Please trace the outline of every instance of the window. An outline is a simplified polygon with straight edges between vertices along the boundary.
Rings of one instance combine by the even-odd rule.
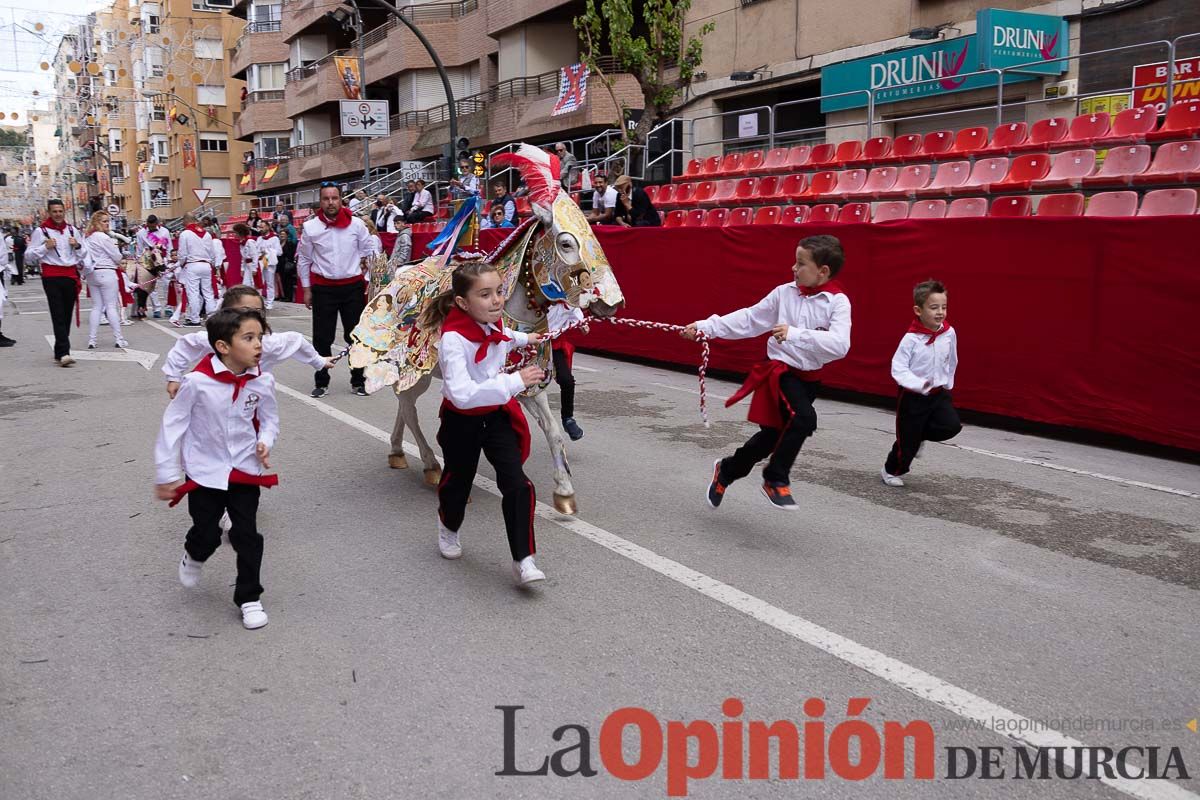
[[[196,89],[197,105],[203,105],[226,106],[226,90],[225,86],[219,85],[196,85]]]
[[[165,107],[156,105],[152,107],[150,119],[154,121],[165,122],[167,119],[167,113]]]
[[[151,77],[163,77],[165,73],[164,66],[163,52],[160,48],[154,47],[146,47],[144,55],[144,59]]]
[[[249,77],[249,91],[276,91],[283,90],[285,86],[286,63],[269,63],[252,65]]]
[[[106,65],[104,68],[104,74],[105,86],[110,87],[115,87],[117,84],[117,71],[115,67]]]
[[[277,22],[281,20],[281,4],[273,3],[253,3],[250,16],[251,21],[263,23],[270,22]]]
[[[121,152],[122,148],[121,130],[117,129],[109,129],[108,133],[109,145],[109,150],[113,153],[117,153]]]
[[[228,152],[228,135],[224,133],[204,132],[200,132],[199,150],[206,152]]]
[[[142,23],[145,33],[150,34],[156,34],[160,33],[160,17],[161,11],[160,6],[156,3],[144,3],[142,6]]]
[[[255,155],[259,158],[275,158],[285,154],[290,148],[291,134],[281,133],[277,134],[256,135],[255,140]]]
[[[222,40],[213,38],[197,38],[195,41],[195,53],[198,58],[216,60],[221,60],[223,56]]]
[[[227,198],[231,196],[231,180],[228,178],[211,178],[203,177],[201,180],[201,188],[206,188],[210,190],[210,197]]]
[[[167,137],[160,135],[156,135],[151,137],[150,143],[152,148],[154,163],[164,165],[168,163],[168,146]]]
[[[110,166],[110,173],[112,178],[122,180],[125,178],[125,174],[124,170],[125,166],[122,162],[113,162]]]

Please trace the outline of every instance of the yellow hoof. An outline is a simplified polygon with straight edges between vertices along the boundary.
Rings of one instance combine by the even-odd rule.
[[[563,514],[572,515],[577,514],[577,507],[574,495],[566,496],[554,493],[554,503],[556,510]]]
[[[388,464],[391,469],[408,469],[407,457],[403,454],[393,454],[388,456]]]
[[[426,485],[436,487],[440,484],[442,476],[442,472],[441,468],[436,468],[432,469],[424,469],[424,481]]]

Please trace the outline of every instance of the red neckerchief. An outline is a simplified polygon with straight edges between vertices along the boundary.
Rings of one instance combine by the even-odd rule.
[[[188,230],[192,232],[200,238],[203,238],[208,231],[196,224],[190,224],[184,227]]]
[[[55,230],[61,233],[67,228],[67,223],[65,220],[61,223],[57,224],[53,222],[52,218],[46,217],[42,223],[41,227],[47,227]]]
[[[810,297],[820,293],[825,292],[832,294],[845,294],[844,290],[836,280],[830,280],[823,284],[813,287],[798,287],[800,295],[806,297]]]
[[[261,376],[261,370],[249,371],[240,375],[235,375],[227,369],[219,372],[214,369],[213,362],[218,356],[214,353],[202,358],[193,371],[203,374],[220,382],[233,385],[234,389],[231,403],[235,402],[242,388],[250,381]]]
[[[944,320],[938,331],[932,331],[919,321],[919,319],[915,319],[911,321],[907,332],[922,334],[928,337],[927,341],[925,342],[926,346],[932,345],[937,338],[950,330],[949,324]]]
[[[333,220],[328,219],[323,209],[318,212],[317,216],[327,227],[344,228],[348,227],[352,221],[352,216],[348,208],[343,206]]]
[[[457,305],[453,305],[442,327],[443,333],[450,331],[458,333],[468,340],[479,345],[474,358],[475,363],[481,362],[486,356],[491,344],[511,341],[511,337],[507,336],[502,330],[492,330],[485,334],[479,323],[464,312]]]

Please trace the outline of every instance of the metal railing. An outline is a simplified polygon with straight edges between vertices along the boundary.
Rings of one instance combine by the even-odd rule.
[[[478,0],[460,0],[460,2],[411,5],[399,8],[401,15],[415,23],[423,23],[449,21],[461,18],[478,9]],[[385,40],[391,30],[400,24],[390,15],[386,21],[379,26],[363,34],[361,43],[365,47],[370,47]],[[352,43],[355,47],[359,43],[357,39]]]
[[[249,92],[244,101],[244,105],[248,106],[257,102],[276,102],[284,100],[285,94],[283,90],[258,90]]]
[[[289,70],[285,75],[285,79],[286,83],[292,83],[301,81],[316,75],[321,66],[332,61],[336,57],[342,57],[353,55],[352,51],[347,49],[341,49],[330,52],[309,64],[300,66]]]
[[[281,20],[268,20],[264,21],[255,21],[247,23],[243,31],[243,38],[246,34],[267,33],[281,32]]]

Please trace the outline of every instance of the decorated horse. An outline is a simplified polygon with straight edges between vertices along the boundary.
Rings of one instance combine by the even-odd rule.
[[[463,261],[482,258],[498,268],[506,300],[502,320],[507,327],[524,332],[547,332],[547,311],[553,303],[562,303],[600,317],[613,315],[625,301],[606,257],[581,209],[561,187],[558,158],[525,143],[514,153],[494,156],[492,166],[513,166],[525,180],[533,213],[490,254],[453,252],[453,245],[474,223],[474,209],[462,208],[435,243],[444,242],[444,252],[397,270],[387,285],[374,294],[351,336],[350,365],[364,368],[368,393],[392,385],[399,404],[388,465],[398,469],[408,467],[403,451],[403,429],[411,429],[423,463],[426,484],[438,485],[442,467],[420,428],[415,402],[429,387],[438,364],[437,353],[440,331],[421,328],[417,322],[430,301],[449,286],[453,270]],[[554,376],[551,343],[544,342],[528,351],[526,363],[538,363],[546,372],[545,380],[519,396],[524,409],[536,419],[548,442],[554,462],[554,505],[562,513],[574,513],[577,507],[568,464],[565,435],[557,416],[551,411],[545,390]]]

